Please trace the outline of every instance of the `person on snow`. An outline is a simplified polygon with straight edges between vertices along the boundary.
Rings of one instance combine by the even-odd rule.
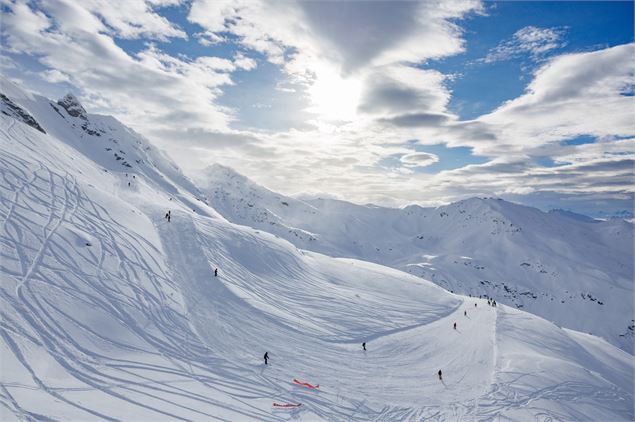
[[[168,219],[168,215],[170,214],[166,213],[164,218],[167,220]]]
[[[214,276],[217,277],[218,275],[218,268],[215,268],[214,272]]]
[[[438,374],[439,380],[442,380],[442,371],[440,370],[439,369]]]
[[[465,310],[464,312],[464,316],[467,317],[467,311]]]
[[[492,302],[492,306],[496,307],[497,305],[496,306],[496,302],[494,299]]]
[[[268,365],[268,353],[267,351],[264,355],[265,366],[266,365]]]
[[[491,303],[489,299],[488,299],[487,303],[489,303],[487,304],[491,306]]]
[[[474,306],[477,307],[477,303],[475,303]]]
[[[171,218],[171,211],[168,211],[167,218],[168,222],[170,222]]]
[[[454,330],[456,330],[457,325],[455,321],[453,325]]]
[[[362,346],[364,351],[366,351],[366,343],[364,342],[363,341]]]

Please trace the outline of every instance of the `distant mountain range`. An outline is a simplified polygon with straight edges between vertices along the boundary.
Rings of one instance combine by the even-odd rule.
[[[270,191],[227,167],[215,165],[208,170],[207,187],[203,188],[212,206],[230,221],[268,231],[289,241],[298,247],[338,257],[351,257],[390,266],[432,281],[448,290],[474,296],[489,296],[502,303],[526,310],[563,326],[596,334],[632,353],[635,324],[633,317],[634,225],[621,219],[600,220],[558,209],[547,212],[495,198],[472,198],[436,208],[425,208],[414,205],[400,209],[358,205],[334,199],[299,200]]]

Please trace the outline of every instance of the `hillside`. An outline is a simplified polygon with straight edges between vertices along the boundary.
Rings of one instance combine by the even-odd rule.
[[[511,306],[490,307],[485,300],[450,293],[429,281],[386,266],[349,258],[337,258],[297,248],[286,240],[262,230],[235,224],[222,216],[224,209],[207,206],[199,190],[166,158],[142,138],[112,118],[88,114],[74,97],[55,103],[2,81],[3,104],[0,115],[2,248],[0,420],[421,420],[510,419],[601,420],[633,420],[633,356],[597,337],[565,329]],[[295,378],[321,387],[312,390],[292,383]],[[273,403],[302,404],[295,409],[274,408]],[[262,364],[263,352],[269,351],[270,365]],[[437,379],[437,370],[443,369],[443,380]],[[319,210],[319,202],[306,207]],[[171,222],[163,218],[170,209]],[[366,353],[359,343],[368,342]]]
[[[298,200],[272,192],[228,168],[216,164],[206,173],[208,186],[204,189],[211,204],[229,221],[266,230],[288,240],[298,247],[338,257],[350,257],[394,267],[429,280],[451,291],[474,296],[489,296],[500,302],[541,316],[562,326],[595,334],[632,353],[635,327],[633,303],[634,227],[631,223],[616,219],[601,221],[562,211],[546,212],[494,198],[473,198],[436,208],[423,208],[415,205],[400,209],[358,205],[331,199]]]

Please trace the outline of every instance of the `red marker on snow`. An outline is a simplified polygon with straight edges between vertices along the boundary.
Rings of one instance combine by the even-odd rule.
[[[294,378],[292,382],[298,385],[304,386],[308,388],[315,389],[319,389],[319,384],[315,386],[308,383],[303,383],[298,380]]]

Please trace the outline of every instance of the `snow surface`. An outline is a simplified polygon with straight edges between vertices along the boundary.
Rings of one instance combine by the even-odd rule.
[[[597,337],[562,328],[529,313],[506,306],[489,307],[485,300],[452,294],[429,281],[380,264],[348,258],[335,258],[301,249],[271,233],[227,221],[201,197],[200,191],[166,158],[139,136],[112,118],[85,113],[85,118],[70,116],[61,106],[2,81],[0,91],[23,110],[24,114],[0,114],[0,148],[2,239],[0,410],[1,420],[368,420],[633,420],[633,356]],[[316,391],[292,384],[293,378],[321,386]],[[273,403],[302,403],[296,409],[275,409]],[[47,133],[24,122],[28,113]],[[270,365],[262,364],[263,352],[269,351]],[[171,223],[163,216],[170,209]],[[442,368],[443,382],[435,375]]]
[[[266,230],[288,240],[298,247],[338,257],[350,257],[394,267],[429,280],[451,291],[474,296],[488,296],[508,305],[527,310],[562,326],[598,335],[633,354],[635,329],[634,302],[635,226],[623,220],[600,221],[561,210],[545,213],[540,210],[492,198],[473,198],[437,208],[408,207],[401,209],[357,205],[333,199],[298,200],[272,192],[226,167],[215,165],[208,170],[206,193],[212,206],[231,222]]]

